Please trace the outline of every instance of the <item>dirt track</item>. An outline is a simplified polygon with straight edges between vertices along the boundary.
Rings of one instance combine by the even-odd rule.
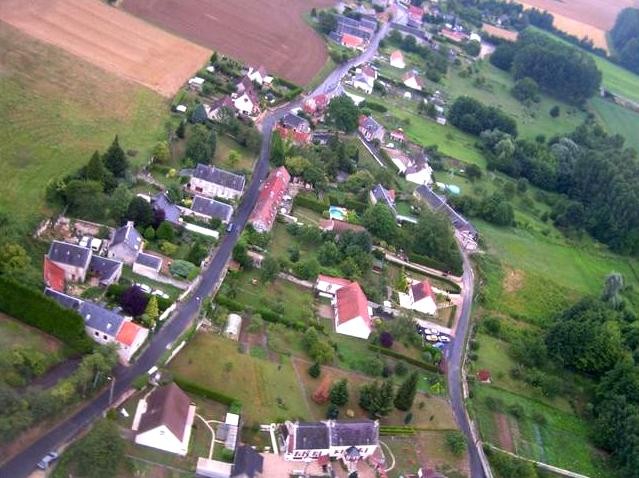
[[[269,71],[301,85],[308,83],[323,66],[328,58],[324,41],[303,21],[302,14],[314,7],[335,5],[335,0],[123,0],[122,9],[202,45],[251,64],[263,64]]]
[[[38,39],[55,45],[108,71],[147,86],[165,96],[172,96],[187,79],[204,64],[210,54],[209,50],[161,30],[98,0],[1,0],[0,5],[0,19]]]

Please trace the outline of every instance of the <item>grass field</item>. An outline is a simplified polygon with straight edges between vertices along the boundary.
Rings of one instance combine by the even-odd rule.
[[[105,151],[117,133],[123,149],[138,151],[132,161],[139,164],[147,160],[149,151],[156,141],[165,137],[164,125],[169,116],[165,99],[152,91],[110,74],[63,51],[35,40],[0,21],[0,50],[5,52],[0,59],[0,112],[4,126],[0,131],[0,165],[3,171],[3,180],[0,186],[0,208],[22,219],[33,219],[43,212],[45,187],[50,179],[69,174],[85,164],[95,150]]]
[[[626,146],[632,147],[639,152],[639,136],[637,133],[639,126],[639,113],[600,98],[593,98],[590,103],[594,112],[598,117],[600,121],[611,134],[621,134],[626,140]]]
[[[226,136],[218,135],[217,139],[215,155],[213,160],[213,164],[227,170],[241,172],[246,174],[252,172],[253,166],[255,159],[255,155],[251,153],[244,147],[235,142],[234,140]],[[239,159],[235,162],[231,161],[229,157],[232,150],[239,154]]]
[[[242,402],[244,416],[249,424],[266,423],[270,421],[308,417],[309,413],[293,368],[288,358],[283,357],[282,362],[278,364],[239,353],[237,342],[209,334],[199,333],[171,363],[169,368],[173,373],[206,387],[236,398]]]
[[[479,385],[473,388],[474,394],[471,406],[477,413],[483,439],[500,447],[508,447],[511,441],[514,452],[522,456],[585,474],[592,478],[602,478],[608,476],[596,456],[596,452],[589,442],[589,429],[586,423],[572,413],[560,410],[524,396],[511,393],[492,387]],[[523,417],[517,418],[508,412],[510,406],[520,406],[523,410]],[[497,410],[490,410],[486,404],[488,396],[500,401]],[[496,417],[500,414],[506,415],[500,421]]]

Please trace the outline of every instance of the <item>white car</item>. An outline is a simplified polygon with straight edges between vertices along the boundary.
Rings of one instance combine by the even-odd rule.
[[[152,292],[152,296],[153,295],[160,297],[164,299],[168,299],[170,298],[169,295],[160,290],[155,290]]]
[[[141,283],[137,283],[134,285],[141,289],[144,293],[149,294],[151,294],[152,290],[148,285]]]
[[[437,335],[438,333],[439,332],[435,329],[429,328],[425,328],[424,331],[425,334],[432,335]]]
[[[441,334],[438,338],[438,341],[444,343],[450,343],[451,341],[450,337],[442,335]]]
[[[430,335],[426,335],[425,339],[430,342],[437,342],[438,340],[438,336],[436,335],[428,334]]]
[[[46,470],[54,461],[58,459],[59,456],[57,452],[49,452],[37,463],[37,467],[42,470]]]

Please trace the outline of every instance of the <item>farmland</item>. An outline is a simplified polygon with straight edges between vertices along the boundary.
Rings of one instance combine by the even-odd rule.
[[[55,45],[107,71],[137,82],[154,90],[165,96],[172,96],[186,80],[190,76],[204,64],[210,54],[208,50],[149,25],[98,0],[60,0],[53,2],[46,0],[11,0],[0,3],[0,19],[12,25],[42,41]]]
[[[236,0],[232,2],[222,2],[211,0],[184,0],[179,3],[180,7],[176,9],[176,2],[169,0],[125,0],[121,6],[124,10],[159,26],[207,47],[254,65],[263,64],[269,72],[301,85],[309,83],[324,66],[328,57],[324,41],[304,21],[302,15],[313,7],[325,7],[334,5],[333,0],[272,0],[257,2],[246,0]]]
[[[612,28],[618,13],[624,8],[638,6],[637,0],[580,0],[568,2],[560,2],[553,0],[528,0],[522,1],[516,0],[526,8],[535,8],[548,11],[554,15],[554,27],[581,38],[586,37],[591,38],[596,46],[607,49],[606,32]]]
[[[31,219],[43,211],[45,187],[50,179],[71,173],[87,162],[93,151],[106,149],[116,134],[120,134],[120,142],[125,148],[138,151],[131,161],[140,163],[148,158],[148,152],[156,141],[164,137],[164,125],[168,118],[166,101],[159,95],[148,89],[110,74],[60,49],[33,39],[11,26],[0,22],[0,50],[6,52],[0,59],[0,91],[0,113],[4,119],[4,127],[0,132],[0,159],[4,180],[0,186],[0,207],[23,219]]]

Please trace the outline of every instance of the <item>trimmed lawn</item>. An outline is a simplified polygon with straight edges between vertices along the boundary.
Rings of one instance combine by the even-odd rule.
[[[208,388],[236,398],[242,402],[244,419],[250,424],[268,423],[272,421],[282,421],[286,419],[304,418],[310,415],[292,366],[290,360],[284,356],[279,364],[239,353],[237,342],[211,334],[200,332],[170,364],[169,370],[173,373]]]
[[[4,126],[0,131],[0,163],[4,179],[0,185],[0,209],[24,220],[35,220],[45,211],[45,187],[50,180],[73,172],[87,163],[94,150],[105,151],[117,134],[124,150],[136,150],[135,156],[128,159],[139,166],[148,160],[150,150],[157,141],[166,138],[165,125],[170,119],[166,100],[150,90],[110,74],[54,47],[35,40],[4,23],[0,23],[0,50],[11,54],[3,55],[0,61],[0,112]]]
[[[255,160],[255,155],[251,153],[244,147],[235,142],[232,138],[221,134],[217,136],[216,149],[213,161],[213,164],[223,169],[246,174],[252,171]],[[230,161],[229,157],[232,150],[239,154],[239,158],[236,162]]]
[[[325,218],[321,214],[312,210],[303,207],[295,206],[293,209],[292,214],[299,219],[302,223],[310,225],[319,226],[320,221]]]
[[[626,140],[626,146],[632,147],[639,152],[639,135],[636,134],[639,127],[639,113],[623,107],[602,98],[596,97],[589,102],[591,106],[598,118],[611,135],[617,133],[622,135]]]
[[[485,440],[500,447],[507,446],[501,442],[502,437],[510,436],[516,453],[522,456],[585,474],[593,478],[610,476],[601,466],[596,451],[589,442],[589,429],[584,421],[570,412],[566,412],[521,395],[514,394],[488,386],[478,385],[473,388],[474,395],[471,405],[479,422],[482,435]],[[521,406],[525,415],[519,419],[507,413],[509,406]],[[497,411],[491,411],[485,403],[488,396],[501,401]],[[507,427],[496,425],[496,414],[500,412],[506,414]]]

